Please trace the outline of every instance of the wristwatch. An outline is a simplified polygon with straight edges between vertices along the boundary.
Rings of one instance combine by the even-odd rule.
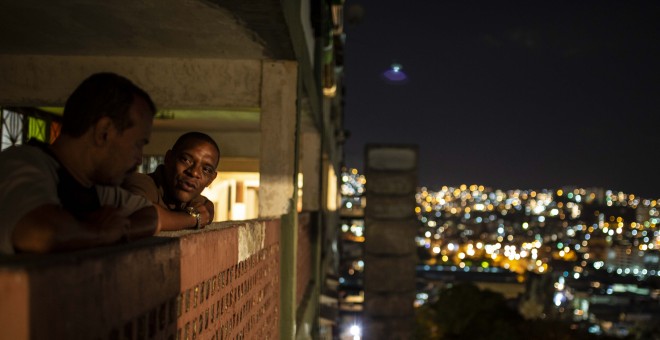
[[[199,212],[196,208],[192,207],[185,208],[187,213],[192,216],[196,219],[196,222],[195,229],[200,229],[201,225],[200,224],[200,217],[201,217]]]

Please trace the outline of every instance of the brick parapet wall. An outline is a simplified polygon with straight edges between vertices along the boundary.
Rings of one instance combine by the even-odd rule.
[[[21,255],[0,259],[0,327],[3,337],[21,339],[244,339],[279,339],[279,268],[280,220],[257,220],[252,221],[214,224],[201,231],[186,231],[171,233],[122,245],[75,252],[47,255]]]

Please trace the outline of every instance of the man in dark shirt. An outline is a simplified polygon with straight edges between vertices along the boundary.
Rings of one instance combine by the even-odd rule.
[[[158,166],[154,172],[146,175],[136,173],[127,178],[122,186],[133,193],[141,195],[157,205],[161,223],[161,230],[176,230],[188,228],[202,228],[213,221],[214,214],[213,203],[201,194],[205,187],[209,186],[217,176],[216,169],[219,161],[220,153],[218,146],[210,136],[199,132],[190,132],[180,136],[171,149],[166,152],[164,163]]]

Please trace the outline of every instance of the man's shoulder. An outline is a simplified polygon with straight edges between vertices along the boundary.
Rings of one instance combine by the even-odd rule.
[[[160,196],[158,187],[153,178],[146,174],[138,173],[134,173],[126,177],[121,186],[123,188],[134,194],[140,195],[146,198],[150,201],[156,203],[160,201],[159,196]]]
[[[133,173],[126,177],[122,184],[122,187],[130,191],[133,191],[132,188],[139,188],[153,190],[157,189],[156,183],[154,181],[149,175],[141,173]]]
[[[41,156],[48,156],[40,147],[32,145],[15,145],[5,149],[0,152],[0,157],[5,158],[17,158],[25,156],[32,156],[36,155]]]
[[[151,206],[152,202],[148,198],[143,195],[137,194],[118,186],[112,186],[96,185],[96,191],[102,206],[107,205],[123,208],[125,212],[130,214],[138,210],[147,206]]]
[[[0,168],[7,168],[15,170],[21,170],[16,168],[25,166],[29,167],[32,166],[41,169],[53,168],[53,169],[58,167],[57,161],[39,147],[28,145],[18,145],[7,148],[0,153]]]

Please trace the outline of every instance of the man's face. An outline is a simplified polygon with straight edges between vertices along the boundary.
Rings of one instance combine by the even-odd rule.
[[[133,173],[142,161],[143,151],[143,147],[148,144],[152,129],[153,119],[153,115],[144,99],[136,96],[129,110],[129,116],[134,125],[121,132],[112,128],[108,138],[109,143],[106,149],[100,176],[99,183],[109,185],[119,185],[129,173]]]
[[[219,155],[214,146],[204,141],[192,139],[186,142],[179,150],[169,150],[166,155],[165,162],[166,190],[177,200],[183,203],[187,203],[201,194],[204,188],[211,184],[217,175],[216,168],[219,159]]]

